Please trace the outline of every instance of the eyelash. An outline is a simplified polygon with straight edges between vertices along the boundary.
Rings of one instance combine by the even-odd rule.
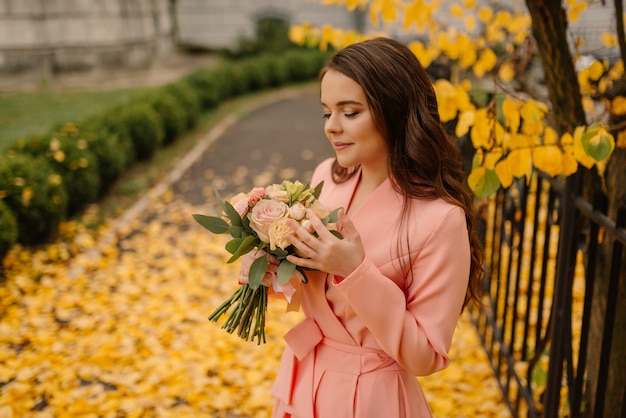
[[[359,112],[353,112],[351,113],[345,113],[344,116],[348,117],[346,118],[351,118],[355,117],[358,113]],[[324,114],[323,113],[322,118],[326,120],[330,118],[331,114],[330,113],[328,114]]]

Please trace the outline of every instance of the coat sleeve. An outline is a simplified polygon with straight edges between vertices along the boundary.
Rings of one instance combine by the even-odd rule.
[[[412,277],[407,278],[409,285],[404,291],[390,279],[384,276],[367,257],[355,271],[340,282],[333,282],[359,318],[374,336],[383,350],[400,364],[415,375],[428,375],[445,368],[449,362],[447,354],[450,347],[454,330],[461,312],[468,283],[470,263],[470,248],[464,213],[461,208],[454,207],[442,216],[423,246],[412,257],[413,261],[411,267]]]

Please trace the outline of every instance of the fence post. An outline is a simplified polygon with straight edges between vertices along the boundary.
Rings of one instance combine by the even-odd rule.
[[[546,418],[558,417],[559,406],[565,356],[565,350],[569,343],[567,340],[571,323],[570,310],[568,305],[571,300],[571,284],[575,267],[576,239],[575,220],[576,214],[575,199],[581,188],[583,172],[579,169],[574,175],[569,176],[566,180],[565,192],[562,197],[559,219],[559,238],[556,275],[553,302],[551,310],[550,350],[544,414]]]

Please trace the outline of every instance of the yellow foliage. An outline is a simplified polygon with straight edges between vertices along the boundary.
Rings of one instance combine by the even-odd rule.
[[[533,100],[529,100],[521,106],[520,114],[523,121],[522,128],[523,133],[530,135],[540,135],[543,131],[543,117],[547,110],[544,104]]]
[[[505,118],[505,126],[510,129],[511,132],[515,133],[518,131],[520,124],[520,117],[519,104],[513,99],[509,97],[506,97],[503,102],[502,106],[503,114]]]
[[[483,24],[485,24],[489,23],[492,19],[493,15],[493,11],[491,8],[487,7],[480,7],[478,11],[478,16],[480,20]]]
[[[435,82],[433,86],[437,97],[439,114],[442,122],[453,120],[459,111],[467,110],[473,107],[471,104],[467,91],[461,86],[456,86],[444,79],[440,79]]]
[[[474,121],[475,111],[473,110],[466,110],[460,113],[455,130],[455,135],[460,138],[461,137],[468,133],[470,127],[473,125]]]
[[[603,64],[599,61],[597,61],[597,60],[593,62],[589,68],[589,73],[588,75],[590,80],[596,81],[602,76],[604,72],[604,68]]]
[[[605,48],[610,48],[617,47],[618,45],[617,38],[615,33],[603,32],[601,36],[602,42]]]
[[[497,57],[494,52],[490,49],[486,49],[481,52],[479,59],[473,67],[473,71],[476,76],[480,78],[487,72],[493,69],[497,62]]]
[[[533,163],[535,167],[551,176],[555,176],[562,173],[563,169],[562,162],[563,157],[560,148],[554,145],[543,145],[535,148],[532,155]]]
[[[423,67],[427,68],[432,62],[440,54],[439,50],[432,46],[430,46],[427,48],[419,41],[412,41],[408,46],[416,57],[417,57]]]
[[[455,3],[451,5],[450,5],[448,10],[451,16],[453,16],[457,18],[461,18],[462,17],[464,12],[462,7],[459,4]]]
[[[611,102],[610,106],[610,110],[613,115],[622,115],[626,114],[626,97],[622,96],[616,96]]]
[[[511,168],[512,175],[516,178],[519,178],[525,176],[529,178],[532,172],[532,156],[530,148],[523,148],[521,149],[512,150],[508,156],[509,163]]]
[[[423,0],[417,0],[415,1],[411,1],[407,6],[405,3],[404,12],[404,29],[408,30],[414,25],[419,33],[428,28],[430,28],[433,23],[433,17],[434,7],[431,3],[427,3]]]
[[[567,2],[569,7],[568,12],[568,20],[571,22],[575,22],[578,20],[580,13],[586,9],[587,5],[585,1],[579,0],[568,0]]]
[[[616,146],[623,149],[626,149],[626,130],[622,130],[618,132],[618,133]]]
[[[515,73],[515,72],[512,61],[506,61],[501,64],[499,69],[498,72],[498,78],[504,82],[509,82],[514,79]]]
[[[474,149],[490,149],[492,142],[490,141],[492,132],[492,128],[495,121],[489,117],[487,109],[478,109],[474,115],[474,123],[470,135]]]
[[[476,20],[474,15],[468,15],[466,18],[464,23],[465,25],[466,30],[471,33],[475,31],[476,29]]]
[[[495,167],[495,171],[500,181],[501,185],[505,188],[509,187],[512,183],[513,179],[513,174],[511,164],[507,156],[505,158],[499,161]]]

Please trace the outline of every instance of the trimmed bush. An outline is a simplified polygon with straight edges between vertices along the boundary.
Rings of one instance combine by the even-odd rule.
[[[231,91],[231,95],[236,96],[245,93],[249,90],[250,84],[250,80],[242,65],[236,62],[230,62],[222,66],[223,71],[230,81]]]
[[[298,50],[292,50],[285,53],[284,56],[286,60],[291,80],[296,81],[304,81],[316,77],[327,56],[326,54],[318,51]]]
[[[103,133],[116,137],[120,147],[119,151],[125,156],[125,161],[124,170],[136,162],[138,158],[133,139],[121,115],[124,112],[125,106],[117,106],[98,115],[93,118],[94,124],[94,128],[99,129],[103,129]]]
[[[188,116],[182,105],[172,94],[165,91],[157,91],[145,97],[145,101],[157,112],[162,122],[164,130],[164,143],[168,144],[172,142],[181,134],[186,131],[188,120]]]
[[[193,89],[198,96],[202,110],[207,110],[216,107],[223,98],[227,97],[227,95],[221,81],[220,72],[207,68],[195,71],[184,78],[185,82]]]
[[[118,135],[110,132],[103,125],[102,121],[98,117],[94,117],[77,124],[78,137],[86,140],[89,145],[89,149],[93,151],[97,158],[100,178],[100,195],[108,190],[123,173],[128,165],[128,153],[124,151],[124,148]]]
[[[162,91],[173,96],[177,100],[179,108],[185,112],[186,118],[185,126],[188,128],[194,127],[200,117],[201,109],[201,102],[198,94],[183,80],[181,80],[164,86]]]
[[[142,160],[146,160],[150,158],[163,142],[164,134],[162,123],[157,113],[148,104],[142,103],[134,103],[122,107],[119,117],[122,128],[125,135],[132,140],[137,159]]]
[[[0,197],[0,267],[1,265],[1,261],[17,241],[18,233],[18,226],[16,218],[4,201]]]
[[[248,89],[251,91],[260,90],[266,88],[270,85],[270,80],[269,69],[266,65],[265,68],[258,59],[248,59],[241,61],[240,66],[241,66],[248,81]]]
[[[41,136],[19,140],[13,148],[16,152],[26,153],[35,157],[41,156],[47,159],[54,171],[62,176],[64,186],[68,194],[68,214],[72,214],[86,204],[95,201],[100,192],[101,183],[97,157],[89,148],[89,143],[84,139],[78,137],[78,130],[74,124],[68,123],[56,132]]]
[[[290,77],[288,65],[286,59],[279,55],[275,56],[265,55],[258,58],[259,65],[268,75],[269,86],[279,86],[287,83]]]
[[[47,239],[57,228],[60,221],[66,217],[68,199],[62,176],[54,171],[45,157],[35,157],[25,154],[20,154],[10,151],[5,156],[0,158],[0,188],[5,196],[4,202],[15,216],[18,224],[18,242],[28,245],[40,243]]]

